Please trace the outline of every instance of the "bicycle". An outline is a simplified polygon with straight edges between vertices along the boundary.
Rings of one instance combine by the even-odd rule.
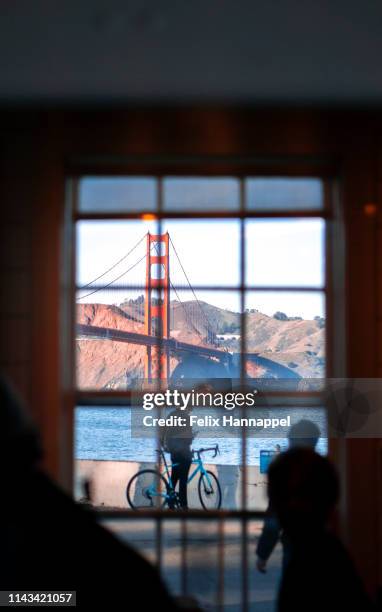
[[[127,501],[132,509],[151,508],[157,508],[162,509],[167,505],[173,508],[180,508],[178,493],[174,489],[171,479],[170,468],[178,464],[168,465],[166,458],[165,453],[162,449],[156,451],[163,462],[164,466],[164,470],[162,473],[154,469],[147,469],[137,472],[130,480],[127,486],[126,493]],[[192,463],[196,465],[195,469],[188,478],[187,485],[200,473],[198,484],[198,494],[201,505],[205,510],[218,509],[221,507],[221,489],[219,481],[213,472],[205,469],[201,455],[206,452],[214,451],[214,458],[220,451],[217,443],[214,447],[192,450],[193,458]]]

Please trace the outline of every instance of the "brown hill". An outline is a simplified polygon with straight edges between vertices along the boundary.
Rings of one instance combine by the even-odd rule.
[[[107,389],[117,389],[124,388],[133,379],[142,375],[144,365],[145,347],[106,340],[96,340],[79,337],[76,342],[77,374],[77,383],[80,388]],[[82,304],[77,306],[77,322],[83,324],[118,329],[125,331],[143,332],[143,324],[132,320],[129,316],[116,306],[99,304]]]
[[[248,352],[257,352],[261,355],[288,367],[304,377],[323,377],[325,368],[325,335],[322,320],[278,320],[258,312],[246,314],[246,343]]]
[[[143,322],[138,321],[131,315],[115,305],[93,304],[77,304],[77,323],[102,327],[112,328],[127,331],[132,331],[140,333],[143,333]]]
[[[325,353],[323,320],[308,320],[282,319],[271,317],[256,311],[245,313],[246,331],[246,352],[256,353],[273,361],[286,366],[302,376],[316,377],[324,375]],[[77,380],[80,388],[126,388],[134,379],[143,377],[145,347],[104,340],[96,340],[78,337],[77,342]],[[236,313],[202,302],[203,316],[195,301],[183,302],[172,301],[171,306],[171,336],[181,341],[200,345],[207,344],[207,330],[210,325],[216,334],[224,336],[218,342],[220,346],[234,352],[240,352],[240,341],[231,336],[240,330],[240,315]],[[143,333],[142,304],[131,302],[120,306],[99,304],[82,304],[77,306],[77,323]],[[177,365],[178,359],[171,358],[171,370]]]

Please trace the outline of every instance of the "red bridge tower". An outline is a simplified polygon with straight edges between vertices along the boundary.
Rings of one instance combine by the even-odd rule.
[[[170,374],[169,368],[170,364],[168,350],[160,346],[162,338],[170,338],[170,287],[169,264],[169,234],[155,235],[148,232],[146,247],[146,282],[145,313],[144,322],[146,335],[158,337],[158,344],[152,347],[148,345],[145,361],[145,380],[168,379]]]

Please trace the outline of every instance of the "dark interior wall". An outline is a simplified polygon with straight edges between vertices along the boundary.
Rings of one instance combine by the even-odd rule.
[[[1,26],[0,55],[2,62],[0,101],[11,104],[44,103],[80,104],[163,103],[207,104],[214,101],[238,104],[255,101],[259,104],[281,103],[346,104],[381,104],[382,86],[380,75],[382,5],[374,0],[304,0],[285,0],[281,3],[240,1],[240,5],[226,0],[195,0],[191,3],[155,0],[86,0],[57,3],[44,0],[33,2],[3,0],[4,12]]]
[[[71,314],[64,305],[68,290],[67,268],[70,264],[70,227],[65,225],[65,177],[75,168],[90,169],[89,158],[101,156],[117,170],[122,170],[125,156],[236,156],[269,159],[276,171],[281,171],[280,158],[288,159],[296,172],[318,158],[338,176],[344,224],[345,244],[344,311],[346,347],[344,354],[334,345],[337,356],[332,372],[349,376],[372,377],[382,374],[381,335],[382,305],[381,266],[381,194],[382,158],[381,135],[382,116],[377,113],[301,111],[224,110],[206,109],[69,112],[65,111],[3,112],[0,116],[1,140],[1,179],[0,186],[2,219],[0,236],[2,281],[0,304],[0,367],[13,380],[40,425],[45,448],[47,469],[67,487],[71,481],[71,444],[73,393],[71,384],[70,351],[62,335],[62,324]],[[331,453],[340,470],[344,493],[341,508],[341,529],[371,589],[382,583],[381,550],[381,446],[379,440],[331,442]],[[62,251],[64,231],[68,238],[65,258]]]
[[[52,474],[59,475],[60,428],[58,423],[61,413],[62,384],[60,379],[59,348],[59,312],[58,303],[60,276],[59,255],[63,208],[63,198],[60,180],[60,164],[54,164],[55,147],[52,142],[48,152],[49,131],[41,117],[19,115],[17,119],[2,124],[1,198],[2,204],[1,243],[2,247],[1,265],[2,269],[1,332],[1,368],[14,383],[40,425],[46,456],[46,463]]]

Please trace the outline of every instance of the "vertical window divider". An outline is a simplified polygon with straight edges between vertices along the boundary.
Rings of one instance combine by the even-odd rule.
[[[162,177],[158,177],[157,202],[157,207],[156,230],[158,235],[161,235],[162,221],[161,217],[163,204],[162,198],[163,196],[163,184]],[[157,533],[157,563],[160,572],[162,570],[163,550],[163,524],[162,520],[158,520],[156,529]],[[163,349],[163,329],[160,325],[159,333],[156,337],[156,351],[157,355],[159,380],[157,381],[162,387],[162,365],[161,352]],[[157,451],[161,451],[160,427],[157,423],[156,430],[156,445]],[[158,471],[160,472],[163,464],[162,460],[162,456],[160,452],[157,453],[158,461]],[[163,415],[163,408],[160,408],[158,417]],[[149,333],[153,333],[151,329]]]
[[[240,210],[241,214],[240,225],[240,311],[241,337],[240,381],[240,387],[243,387],[246,376],[245,361],[244,357],[246,349],[246,330],[245,307],[245,272],[246,268],[245,251],[245,183],[243,178],[240,178]],[[241,529],[241,550],[242,572],[242,608],[243,612],[247,612],[248,608],[248,551],[247,544],[248,526],[246,518],[243,513]],[[242,461],[242,478],[241,505],[244,512],[247,510],[247,434],[246,427],[242,427],[242,447],[241,451]],[[246,417],[246,405],[244,404],[240,411],[242,416]]]

